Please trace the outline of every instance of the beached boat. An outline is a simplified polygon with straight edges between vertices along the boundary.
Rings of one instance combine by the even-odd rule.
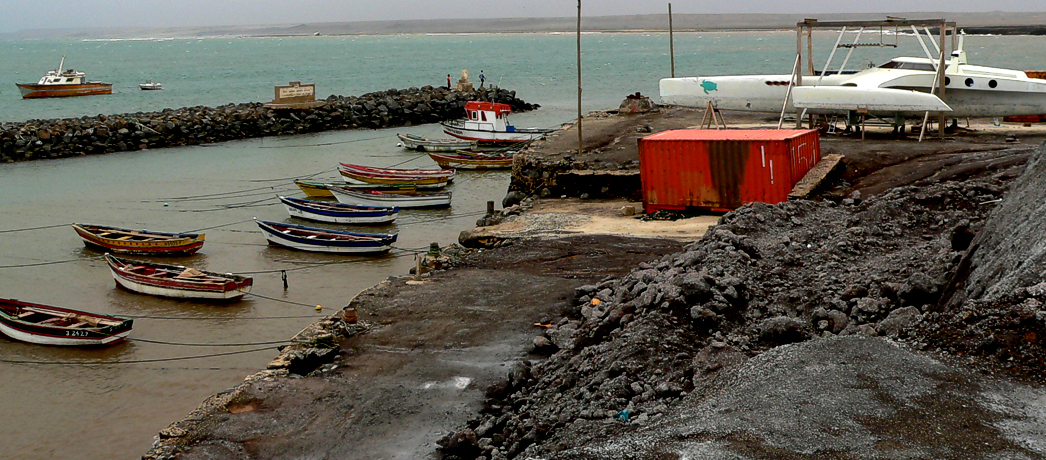
[[[452,179],[454,175],[398,176],[364,172],[354,169],[343,167],[338,167],[339,172],[346,183],[352,185],[372,187],[410,187],[434,189],[447,186]]]
[[[179,265],[162,264],[119,258],[107,253],[105,257],[116,284],[121,287],[138,293],[175,298],[209,300],[238,300],[250,291],[253,284],[253,277],[228,273],[220,273],[205,271]]]
[[[509,169],[512,167],[513,155],[477,155],[429,152],[428,154],[441,168],[471,169],[475,170],[486,169]]]
[[[441,122],[444,132],[457,138],[484,143],[518,143],[536,140],[553,131],[549,129],[531,128],[518,128],[508,123],[508,115],[511,111],[511,106],[507,104],[477,101],[468,101],[465,106],[466,118],[452,121]]]
[[[139,88],[142,90],[163,90],[162,83],[156,82],[151,81],[153,80],[149,80],[145,83],[139,84]]]
[[[187,233],[176,233],[158,232],[146,230],[135,230],[116,227],[88,224],[71,224],[83,240],[86,246],[99,248],[109,252],[121,254],[176,255],[189,255],[195,253],[204,245],[205,234]]]
[[[389,251],[393,243],[397,240],[398,234],[370,234],[331,230],[257,220],[259,226],[270,244],[281,246],[304,251],[338,253],[383,253]]]
[[[124,318],[19,301],[14,299],[0,299],[0,332],[12,339],[35,344],[69,346],[97,346],[110,345],[124,340],[131,331],[133,320]]]
[[[49,71],[36,83],[17,83],[16,85],[19,89],[23,98],[40,98],[81,96],[105,94],[112,94],[112,84],[98,81],[87,81],[85,73],[71,69],[63,69],[65,56],[63,56],[58,69]]]
[[[366,206],[395,206],[401,208],[411,208],[442,207],[450,205],[452,194],[448,192],[391,193],[386,193],[377,191],[357,190],[341,187],[331,187],[330,189],[334,194],[336,199],[342,203]]]
[[[426,138],[409,134],[396,134],[405,149],[415,150],[425,152],[451,152],[459,150],[472,149],[477,148],[477,143],[470,141],[458,139],[436,139]]]
[[[338,202],[325,202],[278,196],[280,200],[284,205],[290,216],[310,220],[322,222],[348,224],[386,224],[394,221],[398,213],[398,207],[384,207],[349,205]]]

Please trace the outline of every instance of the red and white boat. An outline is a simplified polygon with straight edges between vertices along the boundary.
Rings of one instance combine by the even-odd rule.
[[[133,320],[119,317],[20,301],[13,299],[0,299],[0,332],[13,339],[33,344],[65,346],[101,346],[110,345],[124,340],[131,331]]]
[[[153,263],[116,257],[106,253],[105,258],[115,281],[118,286],[138,293],[173,298],[211,300],[238,300],[250,291],[254,281],[251,276],[204,271],[184,266]]]
[[[339,163],[342,167],[360,174],[387,177],[422,178],[429,177],[446,177],[453,178],[455,171],[452,169],[418,169],[396,168],[386,168],[365,166],[345,163]]]
[[[513,161],[513,155],[494,155],[472,154],[428,152],[428,155],[442,168],[470,169],[475,170],[498,169],[511,169]]]
[[[98,81],[87,81],[85,73],[71,69],[63,69],[65,56],[63,56],[58,69],[48,71],[36,84],[28,83],[17,83],[16,85],[19,89],[23,98],[38,98],[84,96],[91,95],[112,94],[112,84]]]
[[[508,114],[512,112],[509,104],[478,101],[468,101],[465,106],[466,118],[452,121],[441,122],[445,133],[458,138],[485,143],[514,143],[527,142],[542,138],[546,134],[554,131],[549,129],[531,128],[517,128],[508,122]]]

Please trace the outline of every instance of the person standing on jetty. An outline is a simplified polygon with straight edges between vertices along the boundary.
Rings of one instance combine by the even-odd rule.
[[[484,86],[485,77],[483,71],[484,70],[481,70],[479,76],[480,82],[480,88],[483,88]]]
[[[447,74],[447,88],[449,91],[452,87],[451,84],[451,75],[449,74]]]

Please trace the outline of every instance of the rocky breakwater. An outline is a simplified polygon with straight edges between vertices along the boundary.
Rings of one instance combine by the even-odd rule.
[[[791,201],[777,205],[750,204],[728,214],[698,242],[655,263],[642,264],[628,275],[577,288],[573,312],[555,321],[533,341],[535,351],[549,358],[523,361],[504,381],[488,388],[485,408],[465,426],[447,435],[439,443],[446,459],[558,458],[674,458],[653,442],[630,445],[627,452],[589,448],[666,420],[689,404],[698,404],[713,394],[710,385],[721,372],[740,366],[781,345],[845,336],[906,337],[917,347],[934,349],[914,326],[936,327],[926,319],[937,314],[940,295],[994,206],[1006,189],[1006,179],[995,176],[916,187],[899,187],[863,201],[858,195],[836,202]],[[898,437],[930,457],[960,456],[969,449],[995,449],[986,443],[963,441],[962,431],[985,421],[943,417],[953,422],[933,421],[936,427],[956,430],[956,436],[930,436],[924,441]],[[746,446],[775,454],[757,458],[804,458],[812,453],[737,433],[718,435],[708,432],[679,440],[693,443],[695,449],[715,442],[734,447],[732,452],[755,452]],[[829,450],[866,431],[827,424],[808,436],[826,441]],[[838,457],[878,458],[896,453],[890,441],[878,447],[872,442]],[[1025,289],[1024,317],[1040,318],[1046,289]],[[1025,359],[1009,365],[1042,372],[1042,360]],[[817,428],[820,422],[813,418],[805,424]],[[724,453],[707,458],[735,458]]]
[[[514,91],[496,88],[482,88],[467,92],[451,91],[441,87],[426,86],[401,90],[393,89],[356,96],[328,96],[325,105],[314,109],[276,110],[264,107],[262,103],[245,103],[211,107],[200,106],[149,112],[91,116],[77,118],[4,123],[0,128],[0,161],[7,162],[76,156],[218,142],[267,136],[286,135],[345,129],[375,129],[435,122],[464,117],[464,104],[471,100],[493,101],[510,104],[515,111],[533,110],[539,106],[518,99]]]

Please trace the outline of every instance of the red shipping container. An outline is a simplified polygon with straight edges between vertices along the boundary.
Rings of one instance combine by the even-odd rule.
[[[691,208],[720,211],[732,210],[746,203],[759,202],[774,204],[786,201],[792,188],[821,158],[818,130],[725,130],[695,129],[666,131],[639,139],[638,145],[645,212],[652,213],[661,210],[685,210]]]

